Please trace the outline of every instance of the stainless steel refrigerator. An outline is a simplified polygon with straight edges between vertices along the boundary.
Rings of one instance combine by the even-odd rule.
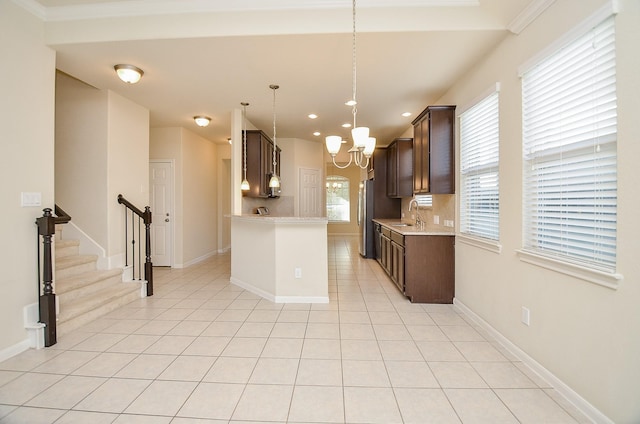
[[[374,235],[374,231],[372,219],[374,218],[374,180],[366,180],[360,182],[359,186],[358,203],[358,225],[360,238],[359,247],[359,254],[366,258],[375,258]]]

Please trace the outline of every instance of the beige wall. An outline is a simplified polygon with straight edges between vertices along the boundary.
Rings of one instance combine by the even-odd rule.
[[[107,255],[112,258],[125,252],[124,219],[123,206],[117,203],[117,195],[121,194],[139,208],[142,209],[149,204],[149,111],[145,108],[136,104],[113,92],[108,91],[108,129],[107,152],[107,196],[105,200],[108,213],[107,221],[105,225],[109,230],[109,241],[107,249]]]
[[[73,222],[98,244],[104,248],[108,245],[108,238],[106,229],[107,215],[106,201],[107,197],[107,147],[108,143],[107,92],[95,88],[65,74],[57,72],[56,77],[55,169],[56,203],[73,217]]]
[[[217,149],[214,143],[201,137],[190,131],[183,129],[182,133],[184,166],[183,171],[183,181],[184,219],[183,223],[184,241],[184,253],[183,262],[185,266],[199,261],[207,257],[217,254],[217,226],[218,206],[217,199],[218,195],[217,178]]]
[[[178,127],[173,128],[153,128],[150,132],[150,140],[149,159],[172,159],[175,164],[174,211],[174,267],[181,268],[215,254],[225,247],[220,247],[218,231],[219,216],[219,171],[222,165],[217,155],[228,156],[229,147],[218,146],[188,130]]]
[[[618,141],[618,270],[625,278],[615,290],[522,262],[517,257],[516,250],[522,247],[521,86],[517,68],[599,8],[606,1],[600,0],[558,0],[519,35],[510,35],[498,48],[439,100],[441,104],[465,105],[500,81],[500,240],[503,252],[498,254],[457,242],[456,247],[456,298],[596,408],[616,423],[640,423],[640,312],[639,260],[640,221],[635,218],[640,207],[637,164],[640,153],[640,129],[636,116],[640,106],[640,58],[638,47],[640,36],[640,1],[622,0],[616,21],[617,45]],[[531,326],[525,326],[520,320],[523,305],[531,310]]]
[[[111,91],[98,90],[62,73],[56,73],[56,132],[55,157],[56,203],[72,216],[72,222],[104,250],[111,266],[122,266],[125,247],[122,206],[116,202],[119,193],[141,209],[148,204],[148,181],[149,111]]]
[[[0,361],[28,347],[27,335],[23,325],[23,307],[37,301],[36,283],[37,279],[36,236],[35,219],[42,215],[42,208],[54,208],[54,115],[55,53],[43,44],[43,26],[41,22],[10,1],[0,1],[0,57],[6,59],[0,80],[0,123],[3,138],[0,142],[0,196],[3,200],[0,230],[4,241],[0,246],[0,262],[3,270],[0,277]],[[42,206],[32,207],[20,207],[21,192],[39,192],[42,197]]]

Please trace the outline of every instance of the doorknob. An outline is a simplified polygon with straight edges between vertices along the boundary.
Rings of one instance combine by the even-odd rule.
[[[169,222],[170,221],[168,217],[167,219],[166,217],[165,222]]]

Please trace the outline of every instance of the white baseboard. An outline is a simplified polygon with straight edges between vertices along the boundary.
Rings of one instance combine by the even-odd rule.
[[[231,276],[230,281],[233,284],[274,303],[329,303],[329,298],[324,296],[276,296],[252,285]]]
[[[182,264],[175,264],[174,263],[173,268],[185,268],[193,265],[203,261],[217,255],[217,251],[212,251],[208,253],[192,260]]]
[[[561,380],[495,329],[487,322],[475,313],[461,301],[456,298],[453,300],[454,306],[485,330],[492,336],[506,349],[536,373],[569,402],[596,424],[614,424],[614,422],[606,416]]]
[[[8,347],[0,351],[0,362],[1,362],[19,354],[29,349],[31,342],[29,338],[28,338],[14,345]]]

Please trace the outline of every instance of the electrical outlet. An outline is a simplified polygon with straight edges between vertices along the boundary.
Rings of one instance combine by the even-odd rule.
[[[439,215],[435,215],[434,214],[433,219],[434,224],[438,225],[440,222]]]
[[[454,225],[454,221],[452,220],[445,220],[444,223],[445,226],[448,227],[453,227]]]
[[[296,267],[294,271],[295,278],[298,279],[302,278],[302,271],[300,267]]]
[[[530,311],[528,308],[524,307],[522,307],[521,315],[521,319],[522,323],[528,326],[530,326]]]

